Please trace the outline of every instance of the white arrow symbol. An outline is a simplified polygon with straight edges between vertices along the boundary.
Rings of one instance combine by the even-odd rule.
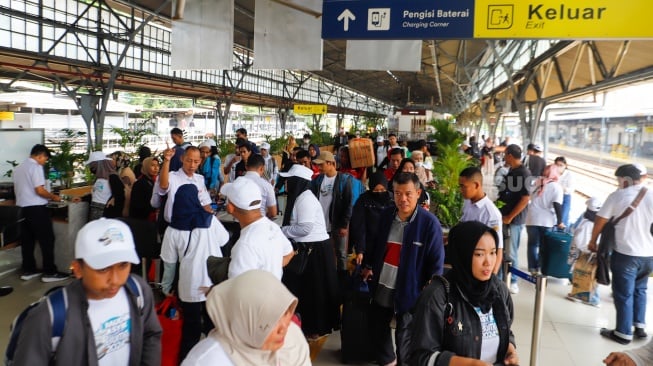
[[[349,27],[349,21],[352,20],[352,21],[356,19],[355,15],[348,9],[346,9],[338,16],[337,20],[339,21],[343,21],[344,25],[344,31],[348,31]]]

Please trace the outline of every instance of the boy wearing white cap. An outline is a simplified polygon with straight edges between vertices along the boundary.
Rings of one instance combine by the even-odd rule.
[[[292,245],[282,232],[279,226],[262,215],[260,209],[262,199],[259,187],[251,180],[242,178],[226,184],[222,187],[220,193],[226,197],[226,210],[238,220],[241,228],[240,237],[234,245],[231,254],[231,261],[229,265],[228,277],[232,278],[249,270],[256,269],[265,270],[273,274],[280,280],[282,276],[282,267],[288,263],[294,254]]]
[[[75,259],[72,266],[76,280],[62,289],[66,305],[66,314],[62,335],[54,349],[52,344],[53,322],[49,302],[44,301],[31,310],[23,322],[15,354],[14,365],[44,365],[48,364],[65,365],[159,365],[161,352],[161,328],[154,310],[152,293],[147,283],[139,277],[130,275],[131,263],[139,264],[132,235],[127,225],[117,220],[101,218],[88,223],[78,232],[75,244]]]

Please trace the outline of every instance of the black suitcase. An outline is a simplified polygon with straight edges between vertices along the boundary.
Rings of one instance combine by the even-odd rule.
[[[367,284],[360,280],[360,272],[356,271],[352,276],[350,289],[346,291],[342,310],[340,336],[341,338],[341,361],[344,363],[368,361],[374,359],[373,354],[369,326],[369,318],[368,316],[371,300]]]
[[[540,258],[542,274],[558,278],[565,279],[571,278],[571,267],[567,261],[573,236],[567,232],[557,231],[553,230],[545,233],[543,242],[540,249]]]

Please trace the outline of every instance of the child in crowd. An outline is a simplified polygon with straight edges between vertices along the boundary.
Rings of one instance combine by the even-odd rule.
[[[73,272],[77,280],[48,296],[53,296],[62,290],[66,306],[66,313],[62,336],[53,347],[53,314],[48,301],[43,301],[29,312],[22,324],[15,353],[14,365],[131,365],[161,365],[161,328],[154,309],[152,291],[146,282],[138,276],[130,275],[131,265],[139,263],[131,231],[126,224],[114,219],[101,218],[88,223],[78,232],[75,243],[75,259],[72,264]]]

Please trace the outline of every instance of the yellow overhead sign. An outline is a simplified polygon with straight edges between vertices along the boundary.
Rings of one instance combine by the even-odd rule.
[[[535,39],[611,39],[652,38],[651,23],[651,14],[653,10],[653,2],[649,0],[547,0],[535,1],[514,0],[510,1],[496,0],[475,0],[474,38],[512,38]]]
[[[326,114],[327,112],[327,105],[321,104],[295,104],[293,109],[295,114]]]
[[[14,119],[14,112],[0,111],[0,120],[11,121],[15,120]]]

